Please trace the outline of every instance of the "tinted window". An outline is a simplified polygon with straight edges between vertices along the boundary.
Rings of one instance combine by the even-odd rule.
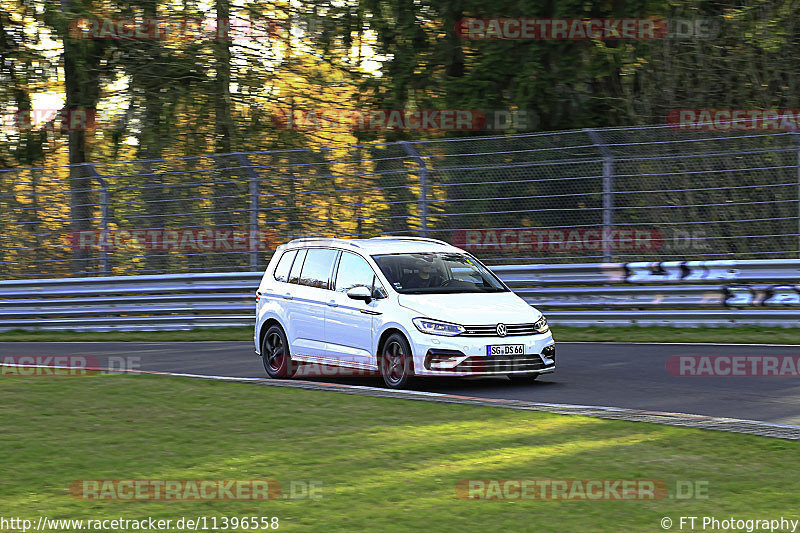
[[[292,266],[291,271],[289,277],[289,283],[297,284],[300,278],[300,273],[306,256],[307,250],[303,249],[298,251],[297,256]]]
[[[361,257],[352,253],[343,253],[341,257],[337,273],[335,287],[336,291],[345,293],[354,287],[363,286],[371,290],[373,285],[374,272],[366,261]]]
[[[291,250],[293,251],[286,252],[281,256],[274,272],[274,277],[277,281],[286,282],[288,281],[289,273],[294,258],[297,252],[296,250]]]
[[[319,288],[328,288],[329,280],[334,262],[338,251],[331,249],[313,248],[309,249],[301,272],[299,284]]]

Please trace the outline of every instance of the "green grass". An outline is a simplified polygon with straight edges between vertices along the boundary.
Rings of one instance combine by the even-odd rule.
[[[798,443],[745,435],[533,412],[348,395],[334,393],[152,376],[99,375],[91,377],[0,377],[0,447],[4,455],[0,501],[3,516],[98,519],[151,517],[175,520],[183,516],[279,516],[281,531],[659,531],[661,517],[714,515],[719,517],[770,518],[795,515],[800,482],[797,473]],[[68,486],[77,479],[276,479],[286,488],[292,480],[322,482],[321,500],[166,502],[83,501],[69,496]],[[657,501],[464,501],[456,497],[455,486],[460,480],[500,478],[656,479],[664,481],[673,493],[677,482],[708,482],[708,499],[665,499]]]
[[[553,326],[555,341],[662,342],[756,343],[800,344],[800,328],[775,328],[753,327],[719,328],[626,327],[596,327],[584,328]],[[26,331],[18,330],[0,333],[0,341],[51,341],[55,342],[78,341],[215,341],[252,341],[253,329],[246,327],[232,328],[210,328],[187,331],[121,332],[68,332]]]

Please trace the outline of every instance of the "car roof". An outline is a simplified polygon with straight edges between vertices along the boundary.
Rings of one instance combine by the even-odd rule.
[[[360,251],[367,255],[380,254],[403,253],[446,252],[460,252],[461,250],[443,241],[418,237],[377,237],[368,239],[315,238],[305,238],[293,240],[281,246],[289,249],[306,246],[323,246],[347,250]]]

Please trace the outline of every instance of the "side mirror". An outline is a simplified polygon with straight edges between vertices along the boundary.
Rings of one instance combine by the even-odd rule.
[[[357,286],[348,290],[346,294],[350,298],[356,300],[361,300],[366,303],[370,303],[372,299],[372,295],[370,289],[364,286]]]

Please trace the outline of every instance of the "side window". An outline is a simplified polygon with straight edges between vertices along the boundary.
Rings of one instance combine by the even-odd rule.
[[[299,284],[317,288],[328,289],[332,268],[338,251],[333,249],[313,248],[309,249],[304,263],[300,277]]]
[[[335,287],[335,291],[345,293],[354,287],[363,286],[373,291],[373,286],[375,274],[369,264],[361,257],[355,254],[347,252],[343,252],[340,260],[336,278]]]
[[[303,249],[298,251],[290,272],[288,283],[296,284],[299,282],[301,270],[307,253],[307,249]]]
[[[284,253],[280,258],[274,272],[274,279],[281,282],[288,282],[289,274],[295,255],[296,257],[297,252],[296,250],[292,250]]]

